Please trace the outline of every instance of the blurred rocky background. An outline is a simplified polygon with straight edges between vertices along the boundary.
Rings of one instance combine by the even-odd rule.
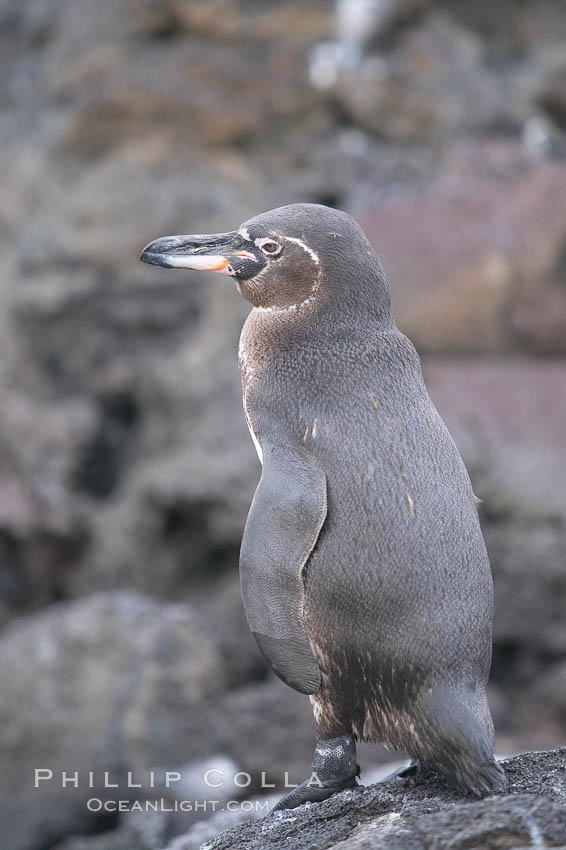
[[[244,624],[236,563],[240,538],[260,469],[243,420],[236,362],[237,339],[248,308],[224,278],[166,273],[137,263],[140,248],[158,234],[229,230],[260,210],[299,200],[339,206],[359,218],[388,270],[399,325],[417,343],[430,391],[469,464],[497,585],[492,697],[500,753],[556,746],[566,741],[566,7],[561,0],[264,0],[0,0],[0,406],[0,848],[13,850],[158,850],[205,813],[143,815],[88,812],[87,799],[117,796],[103,787],[103,770],[120,779],[154,769],[158,796],[163,769],[182,770],[183,780],[171,798],[205,799],[201,776],[208,766],[224,770],[226,784],[213,795],[223,800],[260,792],[261,770],[280,787],[286,769],[294,782],[306,776],[313,740],[309,702],[269,675]],[[79,788],[61,788],[61,770],[80,772]],[[33,787],[35,768],[53,770],[53,781]],[[238,789],[231,782],[238,770],[251,773],[251,786]],[[147,798],[145,787],[120,790],[120,798]],[[361,759],[367,770],[384,755],[367,749]]]

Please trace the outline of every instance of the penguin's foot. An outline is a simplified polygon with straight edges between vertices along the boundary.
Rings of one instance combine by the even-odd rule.
[[[387,781],[398,778],[413,778],[423,771],[419,761],[411,761],[411,763],[405,767],[400,768],[387,775],[382,781]]]
[[[362,786],[358,784],[356,776],[347,780],[337,780],[332,783],[327,783],[323,786],[316,783],[312,785],[309,779],[302,783],[279,800],[273,808],[273,811],[289,809],[295,808],[307,802],[320,802],[328,798],[334,794],[346,789],[353,789],[358,788],[362,790]]]
[[[357,777],[361,771],[356,762],[356,748],[355,741],[352,735],[344,735],[336,738],[318,741],[311,767],[311,776],[307,780],[284,796],[275,806],[273,810],[293,809],[307,802],[321,802],[341,790],[359,788]]]

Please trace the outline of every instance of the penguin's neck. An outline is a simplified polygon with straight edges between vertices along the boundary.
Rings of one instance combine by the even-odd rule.
[[[254,308],[248,315],[240,336],[239,359],[244,386],[260,373],[266,364],[296,350],[316,352],[320,355],[345,349],[351,355],[357,351],[366,351],[383,332],[396,328],[390,312],[384,321],[366,311],[359,313],[336,310],[320,310],[314,302],[303,305],[295,311],[267,311]]]

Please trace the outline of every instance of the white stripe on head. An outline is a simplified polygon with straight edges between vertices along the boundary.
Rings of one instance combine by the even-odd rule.
[[[288,241],[292,242],[299,245],[305,251],[310,255],[313,261],[316,265],[320,265],[320,260],[317,254],[304,242],[300,238],[285,236],[287,237],[283,237]]]

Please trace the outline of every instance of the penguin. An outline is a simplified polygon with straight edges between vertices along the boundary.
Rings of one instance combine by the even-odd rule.
[[[240,560],[241,589],[248,622],[262,654],[280,680],[311,699],[317,740],[310,778],[284,796],[275,808],[293,808],[357,786],[356,740],[376,742],[411,755],[412,763],[401,775],[429,769],[439,771],[463,790],[480,797],[505,787],[504,773],[493,755],[493,724],[485,692],[491,663],[493,604],[492,576],[470,480],[452,437],[428,396],[416,349],[395,325],[388,283],[378,257],[358,224],[346,213],[317,204],[292,204],[252,217],[236,231],[212,235],[164,237],[153,241],[142,251],[141,261],[168,268],[211,270],[232,277],[240,294],[253,305],[241,333],[239,356],[245,417],[263,469],[243,533]]]

